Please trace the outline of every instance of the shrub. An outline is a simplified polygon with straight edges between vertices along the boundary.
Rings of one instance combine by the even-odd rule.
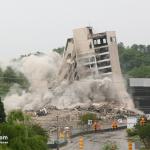
[[[86,124],[88,123],[88,120],[94,120],[92,121],[97,120],[97,118],[96,114],[92,113],[87,113],[85,114],[80,116],[80,119],[81,123]]]
[[[137,133],[136,129],[132,128],[133,129],[128,129],[126,130],[129,137],[137,135]]]
[[[8,136],[8,143],[5,147],[3,147],[1,145],[0,150],[47,150],[47,141],[48,137],[45,131],[41,127],[37,125],[31,124],[26,116],[20,111],[12,111],[14,112],[10,112],[8,116],[8,122],[7,122],[0,124],[0,132],[3,136],[4,135]]]
[[[137,133],[143,143],[144,143],[145,147],[145,148],[150,149],[150,124],[148,121],[144,126],[140,126],[138,123],[135,127],[137,131]]]
[[[118,150],[118,149],[117,145],[111,142],[106,143],[103,147],[103,150]]]

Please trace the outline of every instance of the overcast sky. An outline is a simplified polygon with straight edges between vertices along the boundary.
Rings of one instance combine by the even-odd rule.
[[[97,32],[101,32],[111,30],[115,30],[117,33],[117,37],[118,41],[121,41],[128,45],[135,43],[150,44],[150,0],[0,0],[0,61],[3,60],[12,58],[17,57],[22,54],[37,51],[41,51],[45,52],[54,48],[65,45],[66,39],[72,35],[72,29],[87,26],[93,26]]]

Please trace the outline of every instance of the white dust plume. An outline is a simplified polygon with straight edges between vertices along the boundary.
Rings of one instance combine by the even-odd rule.
[[[59,83],[57,76],[62,62],[61,56],[55,52],[50,51],[46,56],[45,54],[41,55],[30,55],[19,60],[13,63],[12,66],[16,69],[20,71],[26,76],[30,83],[30,87],[28,91],[18,89],[16,85],[13,86],[10,91],[5,98],[4,105],[7,112],[14,109],[31,110],[36,110],[49,105],[52,105],[62,109],[65,108],[71,108],[75,106],[85,104],[89,104],[95,102],[100,103],[98,102],[111,101],[118,101],[118,104],[122,102],[116,99],[116,92],[113,87],[113,83],[110,78],[98,79],[93,79],[93,78],[76,81],[70,84],[69,82],[64,80]]]

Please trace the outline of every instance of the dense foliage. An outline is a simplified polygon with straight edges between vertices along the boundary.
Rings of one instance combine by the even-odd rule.
[[[124,74],[128,75],[130,77],[140,77],[138,78],[146,77],[150,77],[150,45],[147,46],[143,45],[139,45],[135,44],[129,47],[130,46],[125,47],[123,43],[119,43],[118,45],[119,51],[119,55],[121,68],[123,73]]]
[[[1,96],[0,99],[0,123],[6,122],[5,121],[6,115],[5,114],[3,102],[1,100]]]
[[[25,76],[20,72],[15,71],[10,67],[9,66],[4,70],[3,71],[0,67],[0,96],[5,96],[8,92],[10,88],[11,87],[15,84],[17,84],[21,87],[19,88],[26,89],[27,89],[29,85],[29,83]]]
[[[126,130],[127,132],[128,137],[136,136],[137,134],[137,132],[135,128],[130,128],[132,129],[128,129]]]
[[[146,149],[150,149],[150,121],[145,118],[145,122],[144,125],[141,125],[140,120],[141,122],[141,118],[140,118],[137,123],[134,127],[135,128],[129,129],[127,129],[127,131],[128,137],[132,138],[133,136],[133,140],[135,136],[141,139],[139,140],[142,141]]]
[[[58,47],[60,48],[56,48],[52,50],[60,54],[61,55],[62,55],[64,51],[64,47]]]
[[[19,111],[14,111],[8,114],[8,118],[6,123],[0,124],[0,131],[1,135],[9,136],[8,137],[8,144],[6,144],[0,145],[0,149],[3,150],[7,149],[14,150],[47,150],[47,139],[48,137],[44,130],[39,126],[32,123],[31,122],[29,118],[20,111],[18,110]]]
[[[118,150],[118,148],[116,144],[112,142],[110,142],[106,143],[103,147],[103,150]]]
[[[150,149],[150,121],[147,121],[144,126],[142,126],[139,124],[138,123],[135,127],[137,134],[140,138],[143,143],[144,143],[145,147],[145,148]]]
[[[88,120],[92,120],[93,121],[97,120],[97,118],[96,114],[91,113],[87,113],[85,114],[80,116],[80,120],[82,124],[87,124],[88,122]]]

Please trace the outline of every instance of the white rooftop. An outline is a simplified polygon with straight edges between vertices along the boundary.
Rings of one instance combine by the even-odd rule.
[[[150,87],[150,78],[130,78],[129,81],[129,85],[132,87]]]

